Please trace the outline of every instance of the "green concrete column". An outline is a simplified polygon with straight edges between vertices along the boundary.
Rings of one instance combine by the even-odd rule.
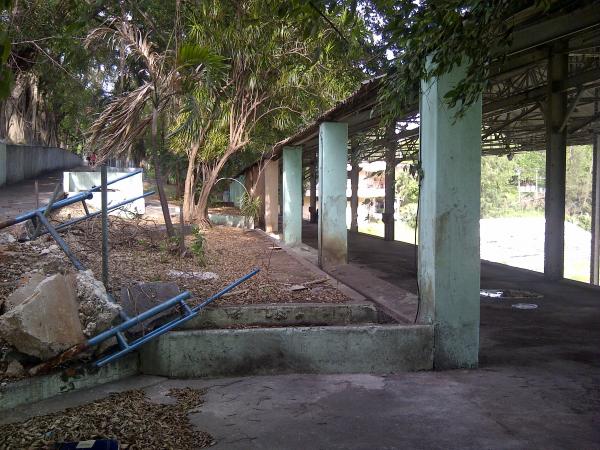
[[[265,214],[264,218],[265,226],[265,231],[268,233],[278,233],[278,221],[279,203],[278,198],[279,176],[279,160],[268,160],[264,170],[264,181],[265,185],[264,200],[264,210]]]
[[[347,263],[347,243],[346,210],[347,198],[346,194],[347,180],[348,142],[348,127],[346,123],[325,122],[320,125],[319,136],[319,202],[318,233],[319,263],[321,267],[333,266]]]
[[[440,369],[477,367],[478,363],[479,337],[480,285],[480,265],[479,242],[481,140],[482,109],[480,100],[470,108],[462,118],[455,119],[456,108],[449,108],[444,101],[444,95],[460,81],[465,72],[462,66],[443,76],[428,82],[422,82],[420,107],[421,123],[421,161],[423,173],[420,203],[419,226],[419,257],[418,274],[421,300],[418,322],[435,324],[435,344],[434,367]]]
[[[283,205],[283,237],[285,243],[292,246],[301,244],[302,232],[302,147],[284,147],[283,152],[283,183],[282,187]]]

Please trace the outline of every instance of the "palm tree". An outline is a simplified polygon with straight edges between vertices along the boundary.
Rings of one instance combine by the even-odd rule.
[[[143,67],[143,82],[139,87],[113,100],[93,123],[90,129],[90,145],[95,146],[100,160],[104,159],[110,155],[118,155],[126,153],[133,144],[145,135],[150,126],[151,132],[152,158],[155,171],[156,182],[167,232],[170,237],[175,235],[169,212],[168,202],[164,189],[159,152],[157,141],[159,117],[171,103],[178,91],[179,76],[172,52],[166,50],[161,53],[157,52],[151,43],[133,23],[121,20],[115,20],[110,25],[97,28],[91,31],[87,37],[86,46],[97,40],[108,40],[113,46],[121,48],[127,57],[139,60]]]

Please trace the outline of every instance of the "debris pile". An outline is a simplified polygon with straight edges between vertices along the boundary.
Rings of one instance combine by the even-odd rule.
[[[0,257],[7,257],[3,266],[0,288],[0,379],[17,379],[35,372],[34,368],[41,362],[53,358],[76,345],[84,343],[87,339],[110,327],[120,310],[119,306],[111,302],[103,284],[95,279],[91,271],[76,272],[59,247],[41,239],[37,241],[20,243],[9,233],[0,233]]]
[[[189,388],[183,389],[171,389],[168,394],[177,401],[171,404],[160,404],[149,401],[142,390],[137,390],[110,394],[107,398],[84,405],[68,409],[62,412],[32,418],[23,422],[0,426],[0,448],[52,448],[53,443],[80,441],[94,438],[113,439],[119,441],[121,449],[146,449],[161,448],[194,449],[207,447],[214,444],[213,438],[206,432],[194,429],[188,418],[189,412],[201,405],[204,392]]]

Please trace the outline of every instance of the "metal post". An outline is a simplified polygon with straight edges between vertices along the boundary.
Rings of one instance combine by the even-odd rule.
[[[49,221],[44,214],[39,211],[35,213],[38,220],[47,230],[49,234],[53,237],[56,242],[66,255],[71,261],[76,268],[78,270],[82,271],[86,270],[84,266],[70,250],[68,246]]]
[[[35,193],[35,208],[38,209],[39,207],[39,193],[38,180],[36,179],[34,183]]]
[[[186,252],[185,241],[184,219],[183,210],[183,203],[180,207],[179,211],[180,231],[180,256],[184,256],[185,252]]]
[[[109,275],[108,260],[108,211],[107,188],[107,168],[104,163],[101,167],[101,197],[102,219],[102,279],[105,287],[108,288]]]
[[[384,239],[387,241],[394,241],[394,227],[395,223],[394,218],[395,190],[396,146],[395,121],[388,129],[386,134],[388,139],[385,152],[385,160],[386,166],[385,171],[384,190],[385,194],[384,201],[384,212],[383,216],[384,228]]]
[[[48,217],[53,208],[53,206],[59,196],[61,188],[61,184],[57,183],[53,192],[51,199],[47,206],[43,212],[43,217]],[[31,239],[35,239],[40,234],[41,230],[41,222],[36,219],[37,221],[35,228],[31,236]],[[34,219],[31,220],[34,222]]]

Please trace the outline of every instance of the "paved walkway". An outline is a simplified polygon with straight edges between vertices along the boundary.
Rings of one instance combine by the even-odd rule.
[[[31,179],[17,183],[2,187],[0,187],[0,220],[5,220],[35,208],[36,207],[35,188],[35,180]],[[38,183],[40,206],[48,203],[57,183],[62,183],[62,178],[63,170],[52,172],[44,175],[38,178]]]

